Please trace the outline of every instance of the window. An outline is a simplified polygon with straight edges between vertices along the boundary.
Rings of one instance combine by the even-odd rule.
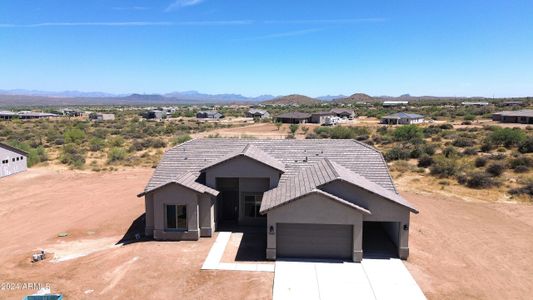
[[[253,218],[257,218],[266,217],[259,213],[260,208],[262,199],[262,195],[260,194],[245,194],[244,197],[244,216],[247,217]]]
[[[165,205],[166,215],[166,229],[174,230],[178,230],[187,231],[187,213],[185,205]]]

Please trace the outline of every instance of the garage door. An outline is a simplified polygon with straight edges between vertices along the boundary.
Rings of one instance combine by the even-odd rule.
[[[276,245],[278,258],[324,258],[345,259],[352,260],[353,238],[353,225],[308,224],[277,223],[277,236]]]

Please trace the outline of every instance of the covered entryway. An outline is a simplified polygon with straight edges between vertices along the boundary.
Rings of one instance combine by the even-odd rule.
[[[399,230],[400,222],[375,222],[365,221],[363,224],[363,258],[398,258],[398,248]]]
[[[333,259],[352,260],[353,252],[353,225],[318,224],[277,223],[276,253],[278,258],[300,258],[323,259]]]

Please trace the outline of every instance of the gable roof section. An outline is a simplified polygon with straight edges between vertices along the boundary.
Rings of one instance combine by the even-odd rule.
[[[171,180],[167,182],[146,190],[136,196],[141,197],[148,193],[152,192],[170,184],[177,184],[190,189],[197,192],[202,193],[206,193],[216,197],[219,193],[218,191],[202,184],[197,182],[196,181],[199,176],[198,173],[191,172],[187,172],[179,176],[175,179]]]
[[[27,156],[28,154],[27,152],[18,148],[11,146],[7,144],[3,143],[0,142],[0,148],[3,148],[13,152],[15,152],[24,156]]]
[[[413,114],[401,112],[400,112],[398,113],[397,113],[389,115],[383,117],[383,119],[418,119],[423,118],[423,116],[418,114]]]
[[[341,180],[375,194],[406,207],[416,213],[418,212],[413,206],[394,191],[388,190],[383,187],[348,169],[326,158],[312,164],[306,168],[302,168],[300,172],[275,188],[264,193],[260,212],[264,213],[274,208],[301,197],[326,184],[337,180]]]
[[[290,119],[306,119],[311,117],[311,114],[307,113],[299,112],[286,112],[288,113],[284,113],[277,116],[277,118]]]
[[[227,161],[237,157],[245,157],[250,158],[258,162],[282,172],[285,172],[285,167],[283,163],[277,160],[260,149],[251,144],[246,144],[242,149],[231,153],[206,165],[201,171],[204,171],[208,169],[221,164]]]
[[[316,194],[324,196],[331,200],[332,200],[349,207],[357,210],[364,214],[371,215],[370,211],[360,206],[329,193],[319,189],[314,189],[290,200],[282,203],[281,204],[274,207],[272,209],[280,207],[291,202],[296,201],[305,197],[312,194]]]
[[[272,140],[250,139],[206,138],[204,139],[194,139],[176,146],[166,151],[145,188],[148,191],[175,180],[187,172],[191,172],[200,176],[200,171],[208,164],[236,152],[242,151],[246,145],[250,144],[264,152],[284,165],[285,171],[280,178],[280,185],[289,180],[303,169],[320,160],[327,158],[334,161],[386,189],[396,193],[396,190],[384,159],[380,152],[367,144],[353,140],[308,139],[304,140]]]

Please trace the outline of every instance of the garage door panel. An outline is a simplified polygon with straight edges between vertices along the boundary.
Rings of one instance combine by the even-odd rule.
[[[277,241],[276,245],[277,251],[277,257],[284,258],[322,258],[351,259],[353,246],[353,225],[317,224],[309,224],[279,223],[277,226]]]

